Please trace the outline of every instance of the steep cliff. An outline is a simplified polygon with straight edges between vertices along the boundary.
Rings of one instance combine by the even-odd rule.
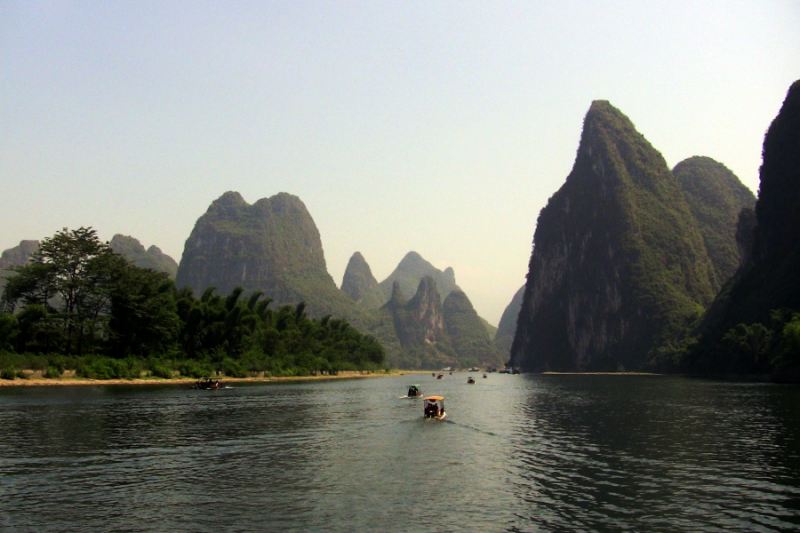
[[[517,325],[517,320],[522,304],[525,288],[524,284],[514,295],[511,301],[504,311],[501,317],[494,340],[494,344],[497,349],[507,361],[509,357]]]
[[[690,209],[696,220],[715,271],[715,289],[718,290],[738,269],[741,257],[736,240],[737,221],[741,210],[754,207],[755,201],[754,195],[727,167],[710,158],[695,156],[676,164],[673,172],[683,191]]]
[[[136,266],[168,274],[174,280],[179,266],[171,257],[163,253],[157,246],[152,245],[147,249],[136,239],[132,237],[119,234],[115,234],[109,243],[112,250],[116,253],[121,255]]]
[[[343,278],[341,290],[356,302],[368,308],[380,308],[384,303],[383,294],[379,287],[377,280],[374,277],[368,264],[360,252],[355,252],[351,257],[346,268]]]
[[[285,193],[261,199],[250,206],[237,192],[227,192],[213,202],[205,214],[200,217],[186,243],[175,281],[179,287],[190,287],[197,293],[214,286],[221,294],[226,294],[239,285],[247,291],[262,291],[275,302],[273,306],[305,302],[309,313],[313,316],[332,315],[358,321],[358,313],[353,302],[338,289],[327,271],[320,236],[315,224],[303,203],[298,197]]]
[[[399,367],[404,368],[439,368],[447,366],[464,368],[477,365],[486,366],[500,366],[503,359],[493,345],[482,319],[478,315],[466,295],[458,289],[453,290],[442,303],[434,278],[427,276],[422,278],[413,297],[406,301],[399,282],[393,282],[391,297],[380,311],[392,317],[396,335],[403,347]]]
[[[396,335],[403,349],[400,366],[404,368],[437,368],[457,365],[457,360],[445,332],[444,318],[441,299],[434,280],[430,277],[423,277],[413,297],[406,302],[399,282],[394,282],[389,300],[382,309],[392,317]]]
[[[691,370],[714,373],[736,373],[771,372],[776,379],[800,379],[800,256],[800,127],[800,79],[790,87],[779,113],[770,126],[765,137],[760,178],[759,196],[755,208],[755,225],[751,213],[744,210],[739,220],[739,237],[746,259],[735,276],[719,295],[704,319],[701,340],[687,363]]]
[[[627,370],[647,368],[656,348],[680,335],[713,298],[713,269],[696,224],[677,182],[662,157],[636,129],[628,118],[606,101],[594,101],[586,116],[574,167],[561,188],[539,214],[526,286],[511,354],[512,364],[528,370]]]

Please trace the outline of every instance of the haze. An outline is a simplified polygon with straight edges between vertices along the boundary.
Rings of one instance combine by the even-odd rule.
[[[450,266],[480,314],[495,324],[514,292],[524,283],[537,213],[563,182],[572,165],[585,113],[593,99],[607,99],[624,112],[672,166],[690,155],[708,155],[726,165],[756,192],[763,135],[800,68],[800,3],[793,1],[729,2],[215,2],[20,2],[0,1],[0,250],[12,247],[22,239],[42,239],[63,227],[94,226],[105,240],[120,232],[157,246],[178,260],[196,219],[226,190],[238,190],[250,203],[284,190],[301,197],[320,230],[329,271],[339,285],[350,254],[361,250],[379,281],[388,275],[407,251],[415,250],[439,268]]]

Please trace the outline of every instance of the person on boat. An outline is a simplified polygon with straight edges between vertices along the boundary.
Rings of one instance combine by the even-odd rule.
[[[437,416],[438,410],[438,408],[435,402],[431,401],[429,401],[425,408],[425,412],[424,413],[426,418],[431,418]]]

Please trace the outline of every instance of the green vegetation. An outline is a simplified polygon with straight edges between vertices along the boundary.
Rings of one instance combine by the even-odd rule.
[[[454,350],[458,355],[459,364],[464,367],[480,366],[497,367],[505,365],[504,357],[496,349],[489,336],[483,323],[465,293],[459,290],[454,290],[445,299],[442,307],[442,311],[446,333]]]
[[[798,345],[800,294],[800,187],[800,79],[792,85],[778,115],[772,123],[765,138],[758,200],[755,207],[755,221],[750,211],[743,211],[737,228],[740,246],[744,251],[745,259],[740,269],[719,294],[703,321],[696,346],[689,351],[684,363],[686,371],[708,374],[770,374],[775,380],[800,380],[800,352]]]
[[[737,221],[742,209],[752,209],[755,203],[755,197],[728,168],[708,157],[692,157],[677,164],[673,171],[683,191],[689,206],[697,222],[707,250],[715,269],[715,289],[719,289],[736,272],[741,258],[736,239]]]
[[[270,309],[271,300],[257,292],[246,295],[239,287],[224,296],[209,288],[197,299],[189,289],[177,290],[166,274],[134,266],[101,242],[92,228],[62,231],[43,241],[30,264],[14,268],[3,296],[5,311],[0,314],[0,367],[7,379],[23,367],[38,370],[49,376],[61,375],[68,368],[85,377],[100,378],[172,377],[178,375],[196,377],[218,373],[237,377],[256,374],[289,375],[382,368],[385,352],[376,339],[362,334],[345,321],[327,316],[318,320],[307,317],[304,303]]]
[[[627,117],[605,101],[594,101],[587,115],[575,163],[565,183],[539,215],[528,277],[530,299],[521,309],[512,352],[512,364],[534,370],[632,370],[650,368],[659,353],[660,348],[685,336],[714,296],[714,272],[695,221],[677,181],[661,156],[637,130]]]

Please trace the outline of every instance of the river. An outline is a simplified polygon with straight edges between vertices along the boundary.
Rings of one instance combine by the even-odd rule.
[[[490,374],[468,386],[466,372],[435,379],[430,375],[283,384],[242,385],[217,391],[199,391],[177,386],[38,387],[0,388],[0,529],[19,531],[490,531],[615,530],[656,531],[779,530],[800,529],[800,386],[728,383],[655,376],[558,375],[548,376]],[[410,383],[419,383],[424,393],[446,395],[447,421],[423,421],[421,400],[401,398]]]

